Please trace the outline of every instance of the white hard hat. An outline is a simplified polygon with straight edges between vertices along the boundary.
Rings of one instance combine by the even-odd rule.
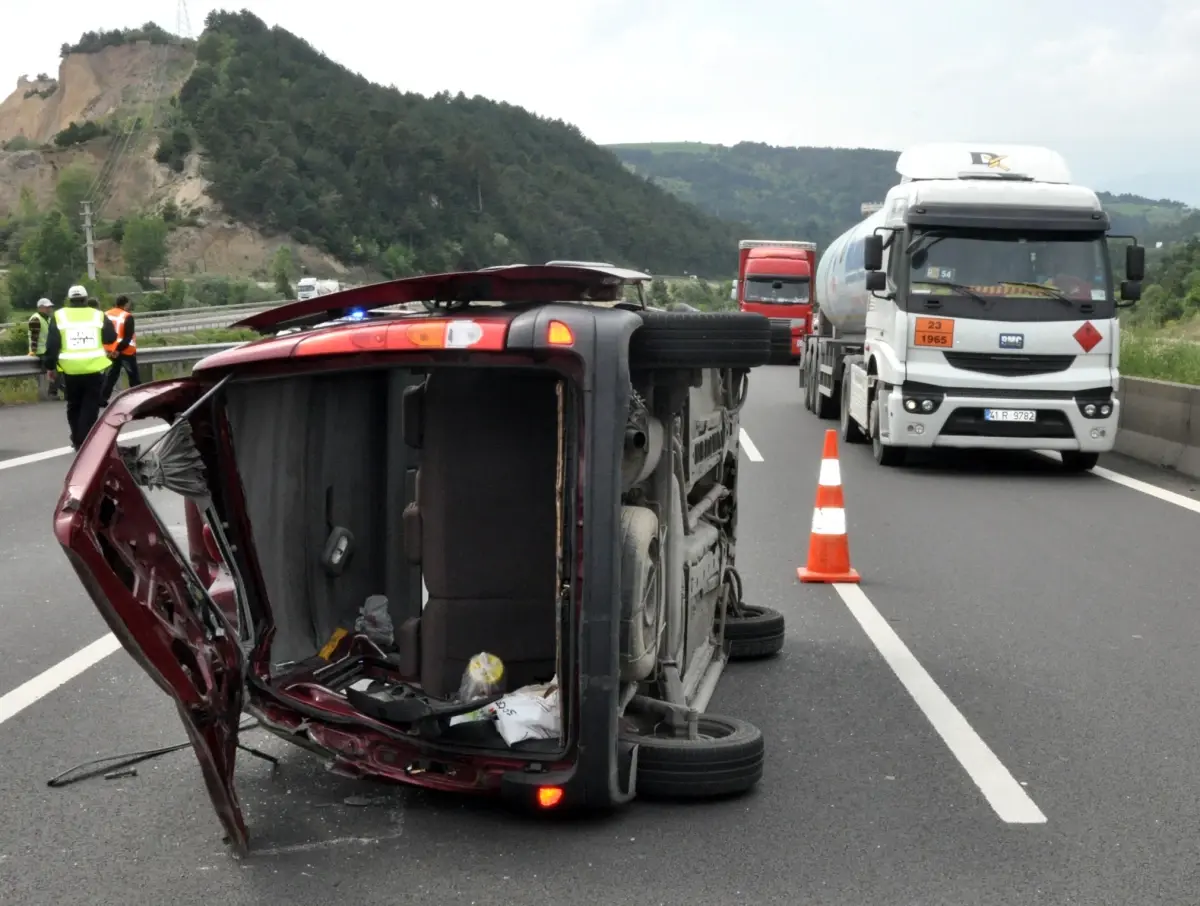
[[[43,297],[38,300],[37,304],[37,308],[40,309],[51,307],[53,307],[53,302],[49,298]]]
[[[67,295],[69,299],[86,299],[88,295],[87,289],[81,285],[74,285],[69,288]]]

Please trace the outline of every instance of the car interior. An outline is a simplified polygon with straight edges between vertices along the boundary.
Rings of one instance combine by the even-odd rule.
[[[403,683],[431,699],[454,700],[470,658],[484,651],[502,659],[507,692],[557,676],[562,623],[558,589],[571,580],[573,534],[562,529],[571,517],[560,489],[572,471],[571,385],[549,369],[441,366],[423,370],[395,369],[305,375],[230,384],[226,389],[226,409],[256,551],[276,629],[271,648],[272,687],[311,682],[345,695],[357,708],[364,677]],[[365,642],[359,621],[366,600],[384,596],[391,638]],[[505,745],[487,721],[448,728],[465,742]]]

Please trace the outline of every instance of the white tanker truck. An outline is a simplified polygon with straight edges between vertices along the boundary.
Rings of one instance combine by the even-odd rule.
[[[867,218],[829,244],[819,262],[815,279],[819,308],[799,372],[806,407],[822,418],[840,417],[844,443],[870,443],[881,465],[902,465],[909,447],[1059,450],[1067,470],[1089,470],[1114,443],[1118,424],[1119,310],[1140,299],[1145,253],[1133,237],[1108,235],[1110,222],[1094,191],[1072,184],[1065,160],[1052,150],[1027,146],[928,144],[904,151],[896,165],[902,179]],[[1124,281],[1114,288],[1108,240],[1116,238],[1133,240],[1125,250]]]

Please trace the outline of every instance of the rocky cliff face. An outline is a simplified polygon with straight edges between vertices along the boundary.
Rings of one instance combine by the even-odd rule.
[[[36,144],[45,144],[73,122],[100,121],[120,110],[159,103],[176,94],[189,75],[194,64],[194,55],[191,50],[175,45],[151,45],[148,41],[109,47],[95,53],[69,55],[61,60],[57,80],[41,81],[22,78],[13,92],[0,105],[0,146],[20,137]]]
[[[195,271],[244,276],[260,274],[268,269],[276,250],[285,243],[297,252],[301,262],[314,273],[346,274],[346,267],[316,249],[301,247],[284,237],[272,237],[229,219],[206,194],[207,182],[200,173],[200,154],[190,154],[181,173],[154,161],[157,139],[146,130],[125,141],[123,127],[133,117],[161,125],[172,101],[190,74],[195,61],[191,48],[142,42],[105,48],[95,53],[73,53],[61,60],[57,79],[20,79],[15,90],[0,104],[0,149],[0,176],[0,219],[15,211],[23,190],[28,189],[40,208],[53,203],[58,174],[74,164],[106,177],[102,217],[108,220],[161,210],[171,200],[184,215],[195,215],[195,225],[172,230],[170,268],[180,274]],[[89,122],[113,124],[113,134],[62,150],[53,146],[53,138],[69,125]],[[97,248],[98,262],[104,270],[120,272],[119,250],[103,242]]]

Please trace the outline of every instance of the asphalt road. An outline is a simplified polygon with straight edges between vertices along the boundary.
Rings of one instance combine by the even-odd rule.
[[[689,807],[639,803],[603,821],[526,820],[484,803],[335,778],[310,756],[254,731],[243,741],[283,758],[278,769],[251,757],[239,761],[239,788],[257,853],[239,862],[225,852],[192,755],[187,750],[138,765],[138,776],[48,789],[48,778],[84,760],[182,741],[185,736],[169,701],[120,649],[12,715],[13,690],[47,670],[61,679],[63,660],[107,633],[49,534],[50,513],[68,458],[8,461],[65,443],[60,406],[0,411],[0,803],[0,902],[19,904],[292,904],[299,902],[486,904],[810,904],[814,906],[1028,904],[1195,904],[1200,898],[1200,785],[1195,778],[1200,739],[1200,596],[1196,592],[1198,489],[1177,477],[1114,459],[1105,468],[1135,478],[1132,488],[1100,476],[1067,476],[1041,456],[937,456],[906,470],[882,470],[863,446],[841,450],[854,565],[863,573],[862,596],[795,581],[806,550],[824,423],[803,410],[792,368],[756,371],[742,424],[759,457],[744,456],[738,560],[749,600],[781,609],[790,621],[786,651],[774,661],[730,667],[712,704],[713,711],[743,716],[761,726],[768,739],[768,773],[757,792],[743,799]],[[183,521],[177,501],[159,501],[167,523]]]

